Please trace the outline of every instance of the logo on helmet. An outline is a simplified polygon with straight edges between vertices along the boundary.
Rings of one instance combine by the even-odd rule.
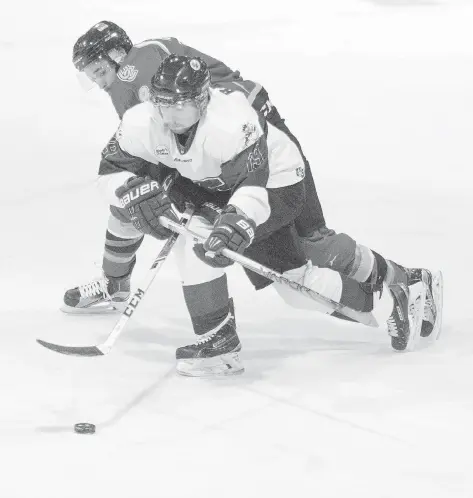
[[[190,66],[193,70],[197,71],[201,69],[201,65],[198,60],[194,59],[192,59],[189,64],[190,64]]]
[[[98,31],[102,31],[106,29],[109,26],[106,23],[102,22],[98,23],[95,27]]]
[[[132,65],[127,65],[123,67],[118,71],[117,75],[120,80],[124,82],[130,82],[134,81],[138,73],[138,70]]]

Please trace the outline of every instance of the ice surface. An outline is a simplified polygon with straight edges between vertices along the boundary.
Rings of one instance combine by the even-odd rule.
[[[2,61],[0,130],[2,137],[2,208],[0,379],[0,498],[184,498],[263,497],[464,498],[473,496],[471,449],[473,445],[473,343],[471,337],[471,188],[473,157],[473,11],[467,1],[408,2],[348,1],[313,2],[310,16],[305,3],[241,2],[241,8],[216,0],[170,4],[148,0],[42,1],[10,2],[2,13],[0,52]],[[401,264],[443,269],[446,287],[443,335],[436,345],[411,354],[393,354],[385,330],[374,330],[291,309],[281,303],[271,289],[255,294],[237,267],[229,271],[247,373],[239,378],[211,382],[177,377],[174,372],[174,349],[192,339],[173,260],[168,262],[113,351],[108,357],[80,359],[60,356],[37,346],[35,337],[67,344],[92,344],[104,339],[115,323],[115,317],[68,317],[58,311],[64,289],[88,281],[95,273],[93,262],[100,261],[107,211],[93,188],[100,151],[118,124],[106,95],[81,93],[70,60],[73,42],[80,33],[102,18],[122,24],[136,42],[155,36],[174,36],[239,68],[246,77],[261,81],[309,156],[329,226],[346,232]],[[160,245],[149,239],[140,251],[134,282],[139,283]],[[73,424],[84,421],[97,424],[95,436],[74,435]]]

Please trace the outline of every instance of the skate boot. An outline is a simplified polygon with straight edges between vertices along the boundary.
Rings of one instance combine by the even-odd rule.
[[[389,287],[390,292],[393,299],[393,310],[387,321],[388,332],[391,337],[391,344],[393,348],[398,351],[412,351],[415,347],[421,332],[422,322],[424,313],[425,299],[426,292],[424,282],[410,277],[408,272],[407,288],[404,284],[393,285]]]
[[[428,337],[433,340],[438,339],[441,330],[442,318],[443,296],[443,276],[441,271],[436,272],[432,272],[426,269],[418,268],[407,269],[410,279],[414,281],[423,281],[426,288],[426,295],[421,333],[421,337]]]
[[[178,373],[185,376],[202,377],[222,376],[243,373],[244,368],[238,354],[241,349],[241,344],[236,331],[236,325],[234,316],[230,312],[226,319],[215,328],[203,335],[193,344],[176,349],[177,369]]]
[[[76,287],[67,291],[64,296],[64,302],[60,311],[71,314],[97,314],[121,312],[125,309],[130,293],[130,282],[131,274],[121,277],[104,277],[94,280],[87,284]]]

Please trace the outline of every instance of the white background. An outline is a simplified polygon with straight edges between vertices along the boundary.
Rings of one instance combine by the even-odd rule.
[[[472,463],[473,372],[470,309],[473,134],[473,9],[470,1],[332,0],[305,2],[226,2],[207,0],[169,5],[154,0],[34,1],[10,2],[2,12],[0,38],[2,107],[0,112],[3,233],[1,238],[0,381],[0,496],[4,498],[62,497],[207,498],[313,496],[325,498],[472,497],[473,491]],[[123,25],[134,41],[170,35],[239,69],[246,78],[262,82],[309,157],[328,224],[402,264],[443,269],[445,278],[444,328],[439,342],[412,354],[393,354],[385,329],[372,329],[290,309],[269,289],[255,294],[238,267],[229,271],[246,371],[242,377],[217,381],[180,378],[174,372],[174,348],[194,340],[171,257],[113,352],[105,358],[67,358],[42,349],[34,342],[37,337],[66,344],[94,344],[106,338],[117,317],[71,317],[58,312],[64,291],[98,274],[108,211],[93,188],[101,150],[118,125],[111,103],[100,92],[81,93],[71,61],[72,47],[78,36],[103,18]],[[160,244],[148,239],[141,249],[133,283],[139,284]],[[74,434],[73,424],[84,420],[98,425],[94,437]]]

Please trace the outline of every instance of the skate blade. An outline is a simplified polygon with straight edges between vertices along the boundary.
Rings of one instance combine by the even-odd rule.
[[[61,311],[67,314],[80,315],[94,315],[98,314],[102,315],[107,314],[117,314],[121,313],[125,310],[128,303],[126,302],[118,302],[113,305],[108,302],[104,303],[93,305],[89,307],[79,308],[73,307],[63,304],[60,308]]]
[[[410,332],[406,347],[403,351],[409,352],[415,350],[417,345],[419,342],[423,319],[423,312],[425,304],[426,293],[424,283],[421,281],[409,287],[410,292],[409,301],[409,311],[408,316]]]
[[[177,371],[181,376],[207,378],[212,377],[222,377],[242,374],[244,371],[244,367],[237,352],[227,354],[212,358],[198,359],[181,359],[177,361]]]
[[[439,272],[432,273],[432,287],[433,297],[437,312],[435,323],[433,329],[431,333],[427,339],[433,342],[439,338],[442,330],[443,308],[443,275],[441,271],[437,271]]]

